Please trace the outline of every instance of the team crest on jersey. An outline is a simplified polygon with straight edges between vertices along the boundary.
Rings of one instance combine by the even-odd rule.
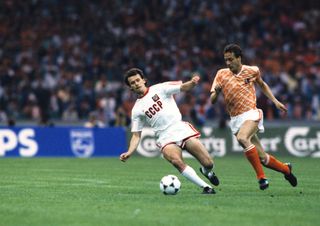
[[[153,101],[155,101],[155,102],[159,100],[161,98],[156,94],[152,97]]]

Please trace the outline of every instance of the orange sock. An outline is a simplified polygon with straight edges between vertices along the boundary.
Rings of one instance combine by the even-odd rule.
[[[289,174],[290,172],[289,167],[285,164],[282,162],[278,160],[273,156],[269,154],[266,154],[266,158],[263,162],[262,160],[262,164],[268,168],[275,170],[279,172],[281,172],[285,174]]]
[[[257,178],[259,179],[266,178],[264,173],[263,168],[261,164],[259,156],[255,146],[253,145],[252,145],[245,149],[245,153],[244,151],[246,157],[249,161],[253,167],[256,173]]]

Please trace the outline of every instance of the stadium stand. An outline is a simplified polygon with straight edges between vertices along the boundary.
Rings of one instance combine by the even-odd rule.
[[[234,42],[239,44],[244,48],[245,63],[259,65],[266,82],[270,85],[275,95],[287,104],[289,111],[285,118],[297,120],[320,120],[320,7],[318,1],[262,0],[231,1],[159,0],[145,1],[141,0],[123,1],[57,0],[35,1],[4,0],[0,4],[0,122],[4,123],[23,120],[29,120],[46,126],[58,119],[70,123],[87,119],[91,112],[95,112],[106,125],[130,125],[130,110],[135,100],[122,82],[122,75],[129,67],[140,67],[146,72],[150,84],[168,80],[186,80],[192,71],[197,71],[201,74],[202,82],[193,92],[177,96],[177,102],[185,118],[199,125],[209,120],[220,120],[222,124],[226,116],[222,101],[213,106],[209,103],[209,92],[215,71],[224,66],[222,50],[227,43]],[[263,95],[258,94],[258,106],[264,110],[266,120],[275,120],[284,118]]]

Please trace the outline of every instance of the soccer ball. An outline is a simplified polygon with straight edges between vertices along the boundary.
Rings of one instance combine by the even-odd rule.
[[[166,195],[174,195],[178,193],[180,189],[181,185],[181,183],[178,178],[174,175],[167,175],[163,177],[160,182],[160,190]]]

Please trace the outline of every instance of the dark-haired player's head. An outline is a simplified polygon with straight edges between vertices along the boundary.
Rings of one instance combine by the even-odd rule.
[[[144,74],[142,70],[138,68],[133,68],[129,69],[129,70],[125,72],[124,77],[124,78],[126,85],[130,87],[129,81],[129,77],[135,76],[136,75],[140,75],[141,78],[145,80]]]
[[[242,50],[240,46],[236,44],[227,44],[229,45],[225,46],[224,51],[224,53],[230,52],[228,53],[233,53],[236,58],[241,57],[242,57]]]
[[[224,59],[227,66],[232,72],[236,74],[240,72],[242,65],[241,61],[242,57],[242,51],[239,45],[235,44],[228,44],[224,49]]]
[[[146,92],[148,88],[147,87],[147,82],[145,78],[142,70],[137,68],[132,68],[126,72],[124,76],[125,78],[125,82],[128,87],[139,96],[143,96]]]

